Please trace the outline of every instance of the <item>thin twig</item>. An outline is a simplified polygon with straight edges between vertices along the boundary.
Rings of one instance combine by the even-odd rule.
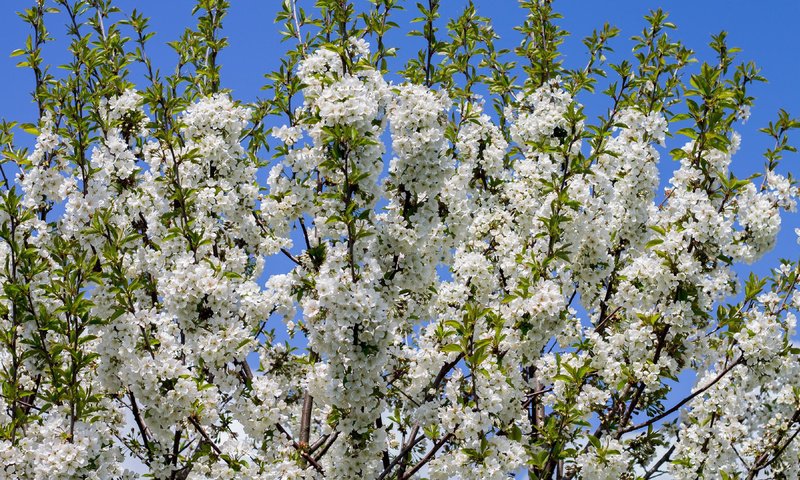
[[[378,480],[383,480],[386,476],[390,474],[393,469],[418,443],[422,441],[425,437],[424,435],[420,435],[415,438],[411,437],[408,442],[404,447],[394,458],[390,463],[384,470],[378,478]],[[418,430],[416,428],[412,433],[416,432]]]
[[[678,410],[684,405],[713,386],[715,384],[721,380],[728,372],[743,361],[743,356],[740,356],[726,368],[719,373],[714,379],[703,387],[697,390],[661,414],[639,424],[631,426],[620,431],[623,434],[643,428],[647,427],[667,417]]]
[[[669,459],[671,455],[674,451],[676,447],[673,444],[665,453],[645,474],[642,478],[644,480],[648,480],[656,473],[657,473],[659,468]]]
[[[431,460],[435,455],[454,435],[453,433],[449,433],[441,438],[421,460],[407,473],[400,480],[406,480],[410,478],[419,470]]]
[[[283,426],[279,424],[275,424],[278,431],[282,434],[289,439],[293,446],[298,452],[301,456],[304,459],[316,469],[319,473],[324,475],[324,471],[315,458],[308,454],[293,438],[290,434]]]

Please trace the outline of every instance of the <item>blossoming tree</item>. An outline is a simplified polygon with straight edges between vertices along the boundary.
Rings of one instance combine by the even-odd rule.
[[[800,471],[800,349],[794,347],[798,263],[786,260],[769,277],[740,280],[733,267],[758,259],[774,245],[783,210],[795,210],[796,181],[778,172],[790,131],[800,124],[784,112],[763,130],[773,141],[761,175],[740,180],[728,168],[741,140],[735,129],[754,103],[747,89],[761,78],[754,64],[737,64],[723,34],[711,40],[717,59],[690,67],[694,53],[669,37],[673,26],[662,11],[651,12],[630,60],[606,64],[617,29],[607,25],[588,38],[585,67],[566,70],[557,51],[564,36],[549,0],[522,1],[521,43],[512,52],[495,48],[496,33],[470,2],[454,19],[440,19],[440,0],[415,5],[397,0],[281,2],[278,17],[288,46],[278,70],[268,74],[268,98],[248,105],[233,100],[223,87],[217,56],[226,45],[221,29],[228,1],[197,0],[197,25],[171,44],[180,60],[167,74],[147,57],[151,33],[145,16],[118,11],[111,0],[39,0],[21,14],[33,32],[25,47],[14,52],[34,74],[38,125],[0,124],[3,177],[0,199],[0,477],[17,479],[134,478],[143,472],[156,479],[501,479],[516,475],[539,479],[711,479],[798,478]],[[42,56],[50,22],[67,20],[72,58],[57,75]],[[387,45],[401,7],[419,10],[413,32],[425,45],[417,56]],[[588,121],[580,103],[601,87],[609,108],[598,121]],[[677,160],[666,191],[660,191],[660,161]],[[19,127],[37,137],[32,152],[14,142]],[[674,388],[683,370],[698,372],[693,385]],[[270,264],[286,256],[294,268],[281,275]],[[684,145],[669,152],[662,148],[669,134]]]

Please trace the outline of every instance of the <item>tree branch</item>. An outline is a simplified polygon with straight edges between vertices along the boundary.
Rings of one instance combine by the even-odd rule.
[[[291,442],[293,446],[298,452],[304,460],[305,460],[316,469],[319,473],[324,475],[324,470],[314,457],[308,454],[293,438],[289,433],[283,426],[279,424],[275,424],[278,431],[288,438]]]
[[[435,455],[450,439],[454,437],[454,433],[449,433],[441,438],[425,456],[411,468],[411,470],[403,476],[400,480],[406,480],[410,478],[419,470],[431,460]]]
[[[643,428],[647,427],[670,415],[679,409],[684,405],[699,395],[706,391],[719,381],[729,372],[743,361],[743,356],[740,356],[726,368],[719,373],[714,379],[703,387],[694,392],[672,407],[659,415],[639,424],[620,430],[620,433],[623,434]]]

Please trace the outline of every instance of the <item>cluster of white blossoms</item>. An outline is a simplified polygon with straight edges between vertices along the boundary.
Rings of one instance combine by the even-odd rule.
[[[64,150],[68,148],[56,132],[55,118],[52,112],[46,112],[41,121],[40,131],[37,137],[34,150],[28,158],[30,166],[24,171],[17,174],[16,182],[25,193],[24,203],[28,207],[42,206],[48,202],[59,202],[64,200],[70,190],[74,189],[76,178],[63,174],[67,167],[64,157]]]
[[[505,108],[506,127],[471,102],[454,123],[449,94],[423,85],[391,84],[370,63],[369,46],[359,39],[335,49],[319,48],[304,57],[297,72],[304,97],[288,124],[271,130],[284,152],[259,185],[257,158],[243,147],[252,112],[222,93],[196,99],[171,125],[173,138],[155,135],[141,95],[132,89],[102,102],[102,133],[84,166],[69,164],[56,117],[45,114],[35,148],[18,176],[23,201],[0,220],[2,330],[18,332],[24,345],[0,351],[0,363],[26,391],[42,389],[55,399],[19,432],[11,419],[28,398],[0,399],[0,429],[21,437],[0,442],[3,478],[126,478],[132,458],[157,479],[411,479],[501,480],[527,467],[584,480],[636,478],[659,461],[657,443],[675,440],[667,470],[677,479],[761,470],[796,478],[800,445],[784,443],[800,422],[800,356],[794,347],[797,269],[781,268],[763,295],[748,291],[738,308],[712,310],[739,291],[734,262],[754,262],[775,244],[782,210],[794,210],[798,189],[793,180],[769,168],[760,187],[748,181],[729,189],[729,163],[741,140],[733,133],[726,148],[690,141],[663,197],[659,195],[659,161],[669,123],[660,111],[632,105],[612,111],[607,134],[587,148],[581,107],[558,77],[519,97]],[[661,416],[673,402],[667,383],[687,367],[699,371],[693,397]],[[56,392],[56,379],[67,370],[80,379],[80,391]],[[275,339],[279,327],[305,341],[305,353]],[[285,255],[293,263],[289,273],[273,274],[273,255]],[[23,267],[18,257],[25,242],[40,246]],[[43,207],[63,203],[63,213],[46,224]],[[765,465],[776,448],[788,460]],[[77,275],[74,265],[89,261],[92,267]],[[44,319],[59,327],[45,337]],[[90,411],[77,414],[75,397]],[[10,216],[28,212],[22,224]]]
[[[112,478],[124,478],[123,459],[123,451],[110,441],[113,435],[108,417],[105,422],[95,422],[91,424],[80,422],[71,427],[67,423],[65,412],[53,413],[39,424],[33,425],[17,445],[12,446],[9,442],[0,442],[0,459],[3,465],[2,478],[33,479],[68,479],[79,478],[97,480]],[[71,430],[74,435],[74,440],[70,442],[64,441],[64,432]]]
[[[625,447],[623,443],[618,440],[612,439],[605,439],[602,445],[593,445],[585,452],[578,456],[576,462],[580,469],[581,477],[586,479],[609,480],[613,480],[624,478],[629,466],[626,457],[623,453]]]

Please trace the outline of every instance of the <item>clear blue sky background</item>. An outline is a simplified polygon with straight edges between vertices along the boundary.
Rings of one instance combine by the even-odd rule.
[[[770,142],[756,130],[774,118],[778,108],[785,108],[795,116],[800,116],[800,52],[796,35],[797,23],[800,18],[800,0],[775,0],[758,3],[742,0],[712,0],[692,1],[644,0],[574,1],[555,1],[556,10],[563,13],[562,27],[571,32],[563,48],[565,64],[568,68],[585,64],[585,49],[580,40],[607,21],[621,28],[623,33],[613,44],[617,56],[628,56],[632,45],[629,37],[639,33],[645,25],[643,17],[650,9],[661,7],[670,12],[670,19],[680,27],[674,35],[697,52],[698,59],[714,61],[707,44],[711,35],[725,29],[729,34],[729,44],[743,48],[740,60],[755,60],[770,83],[755,86],[751,91],[758,98],[750,120],[739,129],[743,136],[742,149],[734,159],[734,171],[741,176],[758,171],[762,163],[761,154]],[[224,25],[231,46],[220,55],[223,86],[232,89],[235,99],[249,101],[262,94],[263,74],[276,66],[285,47],[279,43],[278,26],[272,22],[281,0],[231,0],[232,6]],[[4,0],[0,5],[0,118],[35,123],[35,108],[31,101],[32,71],[14,67],[18,59],[7,56],[13,49],[22,47],[29,30],[14,13],[34,3],[22,0]],[[135,8],[151,18],[151,27],[157,34],[151,42],[149,54],[156,64],[168,72],[174,64],[175,55],[164,43],[176,39],[185,26],[193,25],[191,0],[119,0],[115,3],[126,13]],[[524,18],[516,0],[475,0],[479,13],[492,19],[502,47],[514,47],[521,37],[512,28]],[[784,216],[784,226],[777,249],[754,268],[762,275],[780,257],[794,257],[796,246],[793,229],[800,224],[796,215]],[[64,17],[52,17],[49,27],[57,40],[46,47],[46,61],[55,65],[67,60]],[[416,52],[422,45],[419,38],[399,38],[400,58]],[[455,15],[466,5],[466,0],[443,0],[442,17]],[[586,97],[582,99],[591,115],[601,113],[604,103]],[[405,30],[416,2],[408,1],[408,12],[398,19]],[[668,160],[662,160],[662,177],[667,181],[674,164]],[[787,167],[796,171],[800,159],[795,157],[786,162]],[[299,0],[298,4],[310,8],[311,0]],[[18,139],[24,144],[29,142],[23,133]],[[357,5],[367,5],[366,0],[354,0]]]
[[[697,1],[639,0],[579,1],[557,0],[554,7],[565,16],[560,25],[571,33],[562,48],[566,68],[576,68],[585,65],[586,57],[582,39],[607,22],[622,28],[621,35],[611,43],[615,50],[608,59],[629,58],[633,43],[628,39],[646,27],[644,17],[651,9],[664,8],[679,29],[672,34],[696,51],[697,59],[714,62],[713,53],[707,46],[711,35],[726,29],[730,45],[742,48],[739,59],[744,61],[754,60],[770,82],[752,87],[756,102],[750,121],[738,127],[743,138],[741,151],[734,157],[733,171],[741,177],[760,170],[763,163],[761,154],[771,143],[758,130],[775,117],[779,107],[800,118],[800,59],[796,31],[800,13],[800,0],[764,1],[760,5],[744,0],[707,0]],[[231,0],[232,6],[224,23],[224,32],[231,44],[220,56],[223,86],[230,89],[236,99],[246,102],[266,93],[260,90],[265,82],[263,75],[277,66],[286,45],[280,43],[279,26],[272,22],[282,0]],[[0,118],[36,123],[36,110],[30,95],[34,77],[30,70],[14,67],[20,58],[9,58],[11,50],[22,47],[30,29],[14,13],[31,5],[33,0],[4,0],[0,5]],[[119,0],[115,2],[125,14],[135,8],[151,19],[151,31],[158,32],[148,45],[150,58],[165,72],[172,70],[177,57],[165,43],[177,39],[185,27],[195,24],[190,12],[194,2],[190,0]],[[514,48],[522,37],[513,28],[525,18],[516,0],[474,0],[479,14],[491,18],[498,34],[500,47]],[[784,215],[784,225],[776,249],[755,265],[736,269],[743,275],[751,269],[762,276],[782,258],[796,258],[798,249],[793,227],[800,226],[800,214]],[[45,62],[55,65],[68,61],[64,16],[49,16],[48,27],[56,40],[45,47]],[[404,59],[423,48],[422,39],[394,36],[388,42],[400,49],[399,58]],[[440,28],[445,26],[446,18],[457,15],[468,0],[442,0]],[[606,108],[607,104],[599,95],[581,97],[591,121]],[[408,23],[415,13],[415,1],[407,1],[407,10],[396,18],[404,31],[412,28]],[[280,255],[270,261],[269,272],[284,272],[291,268],[289,261]],[[667,158],[661,158],[662,184],[668,181],[676,164]],[[800,172],[800,155],[788,157],[783,169]],[[30,145],[33,139],[19,131],[18,143]],[[312,11],[311,0],[298,0],[298,5]],[[354,0],[356,5],[367,6],[367,0]],[[682,137],[671,141],[677,146],[684,141]],[[800,144],[800,131],[794,136]]]
[[[711,35],[725,29],[729,34],[729,45],[742,48],[740,60],[754,60],[770,82],[754,86],[751,91],[757,99],[750,120],[738,128],[743,138],[741,151],[734,157],[733,170],[737,175],[744,176],[760,170],[763,163],[761,154],[771,143],[757,130],[774,119],[779,108],[785,108],[796,117],[800,117],[800,53],[797,37],[797,26],[800,19],[800,0],[788,0],[755,2],[742,0],[641,0],[575,1],[562,0],[554,2],[556,9],[565,15],[560,25],[571,33],[563,47],[565,66],[572,68],[585,65],[585,49],[580,40],[607,21],[623,29],[621,36],[612,43],[617,53],[609,58],[630,57],[631,44],[630,36],[639,34],[646,24],[642,17],[651,9],[662,7],[670,13],[670,20],[680,27],[674,35],[695,51],[700,60],[715,61],[707,45]],[[278,26],[272,22],[280,0],[231,0],[232,6],[224,25],[231,46],[220,55],[223,86],[230,89],[236,99],[247,102],[262,94],[263,74],[275,68],[285,47],[279,43]],[[14,67],[18,60],[7,56],[12,50],[23,46],[29,28],[13,13],[30,5],[32,1],[3,0],[0,6],[0,118],[34,123],[36,112],[29,93],[33,84],[32,71]],[[186,26],[193,25],[190,0],[118,0],[117,4],[127,13],[136,8],[151,18],[151,27],[157,34],[151,42],[149,55],[165,72],[173,68],[175,56],[165,43],[175,39]],[[522,20],[524,15],[516,0],[475,0],[479,13],[492,18],[496,31],[502,37],[499,46],[514,47],[521,38],[512,28]],[[798,249],[794,228],[800,226],[799,214],[784,215],[784,226],[776,249],[756,265],[736,268],[743,275],[751,269],[762,275],[777,264],[777,258],[797,258]],[[67,60],[63,17],[54,17],[49,26],[57,40],[46,47],[46,62],[56,65]],[[400,47],[400,58],[407,58],[423,46],[419,38],[401,38],[391,45]],[[455,16],[466,4],[466,0],[442,0],[444,17]],[[605,108],[605,102],[585,97],[580,99],[586,105],[591,119]],[[676,164],[666,158],[662,158],[662,183],[669,179]],[[786,159],[784,171],[800,172],[800,157],[793,155]],[[269,272],[286,271],[291,266],[282,256],[269,266]],[[412,14],[406,13],[398,21],[406,30]],[[21,133],[21,143],[30,145],[33,140]],[[674,394],[685,392],[691,386],[683,384]],[[691,382],[692,372],[685,372],[682,378]],[[300,6],[311,4],[310,0],[299,0]],[[356,4],[366,5],[366,0],[355,0]],[[416,2],[408,1],[408,8],[413,9]],[[800,143],[800,131],[794,139]]]

